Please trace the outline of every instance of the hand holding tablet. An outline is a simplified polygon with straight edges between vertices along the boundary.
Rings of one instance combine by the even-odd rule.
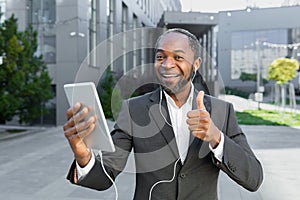
[[[106,119],[104,115],[102,107],[97,93],[96,88],[93,82],[86,82],[82,83],[67,84],[63,86],[70,106],[74,106],[76,103],[81,102],[81,106],[78,110],[74,110],[75,114],[77,120],[74,120],[75,124],[75,129],[69,133],[64,132],[67,137],[82,133],[83,133],[80,137],[82,137],[87,147],[92,149],[106,151],[110,152],[114,152],[115,148],[109,131]],[[89,130],[85,131],[85,127],[86,129],[90,128],[85,126],[89,121],[93,115],[96,115],[95,129],[87,135],[83,134]],[[71,130],[73,127],[67,127]],[[81,114],[84,117],[80,117]]]

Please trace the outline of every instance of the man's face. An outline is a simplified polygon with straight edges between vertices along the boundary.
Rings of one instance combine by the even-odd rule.
[[[194,53],[189,45],[188,37],[186,35],[178,33],[168,33],[159,40],[157,47],[157,51],[155,57],[155,69],[157,77],[167,92],[175,94],[183,90],[188,86],[191,81],[192,74],[199,66],[192,66],[195,64],[194,57]]]

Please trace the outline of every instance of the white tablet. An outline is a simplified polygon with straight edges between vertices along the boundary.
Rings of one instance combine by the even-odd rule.
[[[68,84],[64,85],[64,89],[70,106],[74,106],[78,102],[80,102],[84,105],[92,108],[91,116],[92,115],[96,114],[97,116],[96,128],[91,134],[84,138],[84,140],[88,147],[92,149],[110,152],[114,152],[115,148],[109,131],[106,119],[104,115],[102,107],[99,98],[94,82],[83,82],[81,83]]]

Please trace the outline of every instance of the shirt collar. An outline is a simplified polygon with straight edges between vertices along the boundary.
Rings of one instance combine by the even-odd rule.
[[[183,105],[183,106],[188,103],[188,105],[192,105],[194,94],[194,87],[193,83],[191,83],[191,87],[190,91],[189,96],[187,99],[187,100]],[[167,91],[166,93],[164,89],[163,91],[165,96],[168,104],[173,106],[174,107],[178,108],[178,107],[175,102],[167,93]]]

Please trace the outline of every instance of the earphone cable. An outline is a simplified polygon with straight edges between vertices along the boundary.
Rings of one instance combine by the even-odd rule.
[[[162,180],[157,182],[153,184],[150,190],[149,195],[149,200],[151,200],[152,194],[152,192],[154,188],[155,187],[159,184],[164,183],[170,183],[175,179],[176,173],[176,168],[178,161],[179,163],[180,158],[180,156],[175,163],[174,165],[173,174],[172,178],[168,180]]]
[[[102,168],[105,174],[109,179],[112,183],[115,190],[115,200],[118,200],[118,192],[117,187],[114,181],[107,172],[104,166],[103,161],[102,151],[99,151],[100,159]]]
[[[166,124],[170,126],[171,127],[173,127],[166,119],[162,112],[162,89],[160,86],[160,94],[159,109],[160,113],[164,120]]]

